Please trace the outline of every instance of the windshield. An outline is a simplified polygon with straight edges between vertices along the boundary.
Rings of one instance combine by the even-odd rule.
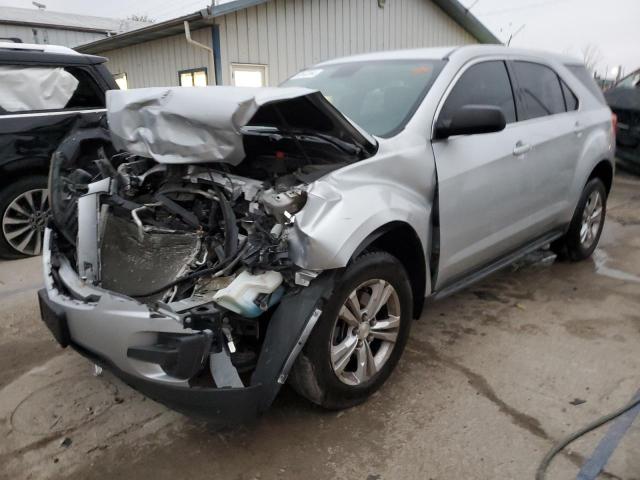
[[[411,117],[429,89],[442,68],[444,61],[438,60],[389,60],[379,61],[343,63],[304,70],[284,82],[281,86],[292,87],[304,87],[319,90],[342,113],[369,133],[382,137],[388,137],[396,134],[402,129]]]
[[[625,78],[615,85],[615,88],[627,88],[631,89],[640,87],[640,71],[631,74]]]

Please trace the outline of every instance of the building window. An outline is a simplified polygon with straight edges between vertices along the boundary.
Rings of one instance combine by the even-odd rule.
[[[198,68],[196,69],[184,70],[178,72],[179,80],[179,85],[183,87],[200,87],[208,85],[207,76],[207,68]]]
[[[262,87],[266,86],[268,82],[267,73],[267,65],[249,64],[231,64],[231,82],[233,86],[246,87]]]
[[[127,76],[126,73],[119,73],[113,75],[115,81],[119,88],[119,89],[123,90],[127,90],[128,88]]]

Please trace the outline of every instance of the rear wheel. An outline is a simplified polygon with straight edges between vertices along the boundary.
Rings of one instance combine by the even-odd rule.
[[[597,245],[605,222],[607,195],[605,186],[601,179],[593,178],[586,184],[566,235],[552,244],[552,248],[559,256],[574,261],[580,261],[590,257]]]
[[[42,248],[42,239],[49,207],[47,188],[47,176],[32,176],[17,180],[6,187],[0,194],[0,217],[2,224],[2,230],[0,234],[0,258],[11,259],[40,255]]]
[[[345,408],[361,403],[382,386],[393,370],[402,353],[408,337],[412,315],[412,294],[406,271],[396,258],[384,252],[373,252],[360,257],[347,267],[305,347],[299,356],[291,374],[290,383],[296,391],[314,403],[329,409]]]

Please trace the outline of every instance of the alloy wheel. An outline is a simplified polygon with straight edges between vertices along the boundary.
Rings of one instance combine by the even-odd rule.
[[[333,371],[342,382],[348,385],[358,385],[368,381],[378,373],[389,359],[396,343],[400,328],[401,310],[398,294],[391,284],[381,279],[373,279],[361,284],[351,292],[341,308],[334,324],[331,337],[330,354]]]
[[[31,256],[40,255],[42,248],[42,242],[49,206],[47,189],[33,189],[22,193],[9,204],[4,213],[2,220],[3,235],[9,245],[19,253]]]
[[[583,210],[581,227],[580,230],[580,243],[583,248],[588,249],[592,246],[598,235],[603,219],[603,203],[601,194],[598,190],[594,190],[589,196]]]

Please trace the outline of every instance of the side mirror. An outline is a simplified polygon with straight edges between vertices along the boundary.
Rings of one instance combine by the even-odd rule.
[[[444,120],[440,117],[436,123],[434,135],[434,139],[445,139],[454,135],[466,135],[496,132],[503,130],[506,126],[506,120],[503,112],[501,108],[495,106],[485,105],[465,105],[453,113],[451,119]]]

